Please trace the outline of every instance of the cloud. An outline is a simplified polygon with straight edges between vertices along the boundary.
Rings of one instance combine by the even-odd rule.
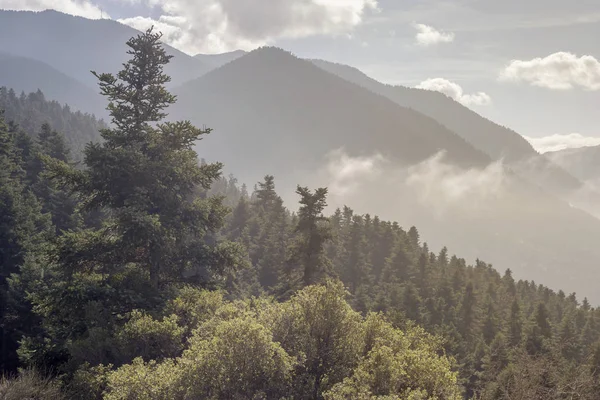
[[[424,81],[417,85],[416,88],[440,92],[448,96],[466,106],[486,106],[491,104],[491,100],[490,96],[483,92],[479,92],[471,94],[465,94],[461,86],[448,80],[441,78],[432,78]]]
[[[190,54],[220,52],[238,49],[252,49],[264,44],[268,44],[279,38],[297,38],[323,34],[328,35],[346,34],[363,22],[367,12],[377,10],[377,0],[280,0],[272,2],[261,0],[144,0],[148,5],[158,8],[163,15],[157,20],[144,17],[127,18],[119,21],[139,29],[144,29],[153,23],[164,32],[166,42]]]
[[[424,24],[412,24],[417,29],[416,40],[417,44],[424,46],[428,46],[435,45],[441,43],[448,43],[453,42],[455,36],[454,33],[448,33],[439,31],[432,27]]]
[[[452,165],[445,160],[445,152],[442,151],[421,162],[411,166],[395,163],[378,153],[358,156],[350,155],[343,149],[337,149],[326,156],[325,162],[313,176],[320,185],[328,186],[331,195],[329,200],[332,206],[369,204],[365,209],[377,209],[381,212],[402,209],[417,213],[417,208],[436,217],[458,213],[480,213],[496,200],[503,198],[507,188],[509,178],[501,161],[495,162],[484,168],[465,169]]]
[[[422,162],[409,168],[406,182],[407,186],[415,191],[422,204],[432,206],[439,214],[449,208],[462,207],[466,205],[471,208],[486,204],[490,200],[498,198],[506,188],[507,178],[503,163],[499,161],[493,163],[484,168],[461,169],[444,161],[444,153],[443,151]]]
[[[382,171],[383,164],[387,161],[381,154],[376,154],[369,156],[358,156],[354,157],[347,154],[344,149],[338,149],[329,153],[326,157],[327,161],[325,169],[330,192],[334,195],[343,196],[353,193],[357,190],[361,183],[378,177]]]
[[[558,52],[543,58],[535,58],[529,61],[513,60],[509,64],[500,75],[500,80],[520,82],[525,82],[531,85],[556,90],[565,90],[580,87],[586,90],[600,90],[600,62],[592,56],[586,55],[579,57],[571,53],[565,52]]]
[[[58,11],[68,14],[85,17],[91,19],[100,19],[102,15],[104,18],[109,18],[108,14],[104,13],[102,14],[101,9],[95,4],[86,0],[0,0],[0,9],[10,10],[31,11],[43,11],[48,9],[52,9]]]
[[[594,137],[584,136],[578,133],[573,133],[569,134],[556,134],[548,136],[535,138],[524,136],[538,152],[543,153],[554,151],[558,151],[570,148],[579,148],[589,146],[595,146],[600,145],[600,137]]]

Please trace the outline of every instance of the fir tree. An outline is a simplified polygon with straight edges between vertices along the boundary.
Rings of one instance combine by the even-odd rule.
[[[103,142],[89,144],[85,151],[85,169],[75,169],[72,165],[57,159],[47,160],[50,177],[68,187],[81,200],[84,211],[104,210],[106,217],[100,227],[65,234],[40,260],[32,260],[24,267],[28,277],[41,267],[45,271],[43,282],[31,281],[30,300],[43,321],[44,331],[26,337],[22,350],[25,362],[36,365],[44,365],[54,359],[53,364],[60,366],[63,361],[78,354],[80,361],[106,362],[120,362],[111,351],[110,338],[126,315],[136,309],[151,309],[161,304],[161,291],[171,285],[187,281],[206,284],[223,277],[228,269],[240,261],[238,247],[225,243],[216,243],[205,236],[220,229],[227,211],[218,197],[199,198],[195,195],[198,187],[206,190],[220,174],[221,164],[200,165],[193,145],[211,130],[196,129],[190,122],[163,122],[167,107],[175,102],[175,98],[164,87],[170,78],[163,73],[163,67],[171,60],[159,42],[161,36],[150,29],[127,42],[131,58],[117,75],[97,74],[102,92],[107,98],[114,128],[102,129]]]
[[[300,235],[296,247],[292,252],[292,257],[291,262],[299,267],[301,271],[303,286],[308,286],[319,281],[330,272],[329,261],[325,258],[324,249],[325,243],[331,239],[331,229],[328,223],[328,219],[322,214],[326,206],[327,188],[321,188],[317,189],[313,192],[307,188],[298,186],[296,193],[300,196],[300,207],[298,213],[298,220],[296,231]]]

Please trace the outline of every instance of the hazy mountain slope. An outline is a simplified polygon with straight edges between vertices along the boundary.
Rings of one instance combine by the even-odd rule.
[[[194,56],[197,60],[198,59],[206,65],[212,68],[218,68],[247,54],[247,52],[242,50],[236,50],[234,51],[225,53],[217,54],[198,54]]]
[[[170,118],[186,118],[216,130],[198,148],[201,157],[224,162],[226,170],[233,173],[243,182],[251,184],[267,173],[274,174],[284,198],[290,199],[295,184],[330,186],[329,204],[333,206],[347,204],[362,212],[374,212],[407,226],[414,225],[421,227],[423,236],[435,247],[446,246],[470,258],[482,258],[502,269],[512,268],[518,276],[538,280],[553,287],[562,287],[592,297],[596,290],[589,277],[600,278],[596,263],[600,257],[595,238],[600,237],[600,222],[531,184],[520,179],[461,138],[432,119],[321,69],[282,50],[262,48],[175,89],[179,103],[172,109]],[[447,151],[445,158],[433,156],[441,150]],[[343,152],[331,152],[343,147]]]
[[[587,147],[571,149],[567,149],[559,151],[546,153],[544,155],[549,159],[583,181],[590,181],[600,180],[600,146],[595,146],[591,147]]]
[[[240,174],[248,172],[242,179],[255,179],[268,172],[293,171],[322,160],[329,151],[342,147],[355,154],[376,152],[407,163],[419,162],[441,150],[446,150],[449,159],[458,164],[467,166],[487,164],[489,158],[469,145],[466,141],[431,119],[417,112],[399,107],[391,101],[324,71],[279,49],[261,48],[175,90],[179,100],[172,113],[177,116],[186,117],[215,129],[211,149],[217,153],[211,156],[224,162],[232,170]],[[249,163],[255,171],[247,171]],[[252,157],[250,162],[240,157]]]
[[[55,11],[33,12],[0,11],[0,51],[35,59],[47,63],[61,72],[94,88],[96,87],[96,80],[89,70],[100,72],[116,72],[122,63],[128,59],[126,43],[130,38],[139,34],[137,30],[112,20],[92,20],[60,13]],[[169,46],[165,46],[168,53],[175,56],[167,70],[173,81],[174,85],[202,75],[209,69],[199,60],[185,54]]]
[[[43,92],[47,99],[56,101],[63,105],[68,104],[75,110],[92,113],[101,117],[106,116],[106,101],[101,95],[89,87],[67,76],[42,62],[23,57],[15,56],[0,52],[0,87],[13,88],[18,94],[22,91],[27,93],[35,92],[39,89]]]
[[[314,64],[325,70],[382,95],[392,100],[401,106],[411,108],[431,117],[458,134],[479,149],[490,155],[494,159],[503,159],[522,175],[534,182],[564,197],[581,187],[581,182],[537,153],[528,141],[517,133],[505,127],[498,125],[443,94],[438,92],[399,86],[386,85],[371,78],[357,69],[352,67],[320,60],[313,60]]]
[[[537,154],[532,145],[514,131],[496,124],[488,120],[454,100],[439,92],[425,90],[400,86],[387,85],[371,78],[357,69],[346,65],[334,63],[322,60],[312,60],[313,63],[319,67],[343,78],[389,98],[404,107],[411,108],[430,116],[462,136],[476,147],[484,151],[493,158],[519,159]]]

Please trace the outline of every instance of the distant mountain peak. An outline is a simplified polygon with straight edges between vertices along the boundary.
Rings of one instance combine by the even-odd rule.
[[[36,12],[0,10],[0,51],[44,62],[62,73],[96,89],[96,78],[88,71],[112,72],[128,59],[126,42],[132,37],[141,33],[137,30],[113,20],[105,19],[93,20],[51,10]],[[173,79],[173,86],[200,76],[213,68],[165,43],[165,50],[174,57],[165,70]]]
[[[213,57],[214,58],[230,56],[242,56],[248,53],[248,52],[244,50],[238,49],[239,50],[228,51],[230,52],[216,53],[199,53],[195,55],[194,56],[194,57],[199,58],[205,58],[203,57],[209,58]]]
[[[200,61],[204,64],[214,69],[218,68],[239,58],[245,56],[248,52],[241,50],[234,50],[234,51],[222,53],[214,54],[197,54],[193,57]]]
[[[248,54],[260,55],[264,55],[290,57],[290,56],[297,59],[298,57],[288,50],[279,47],[271,46],[261,46]]]

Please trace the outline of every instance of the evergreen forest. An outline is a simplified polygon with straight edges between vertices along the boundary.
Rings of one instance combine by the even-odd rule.
[[[219,132],[184,121],[170,121],[168,111],[178,99],[166,89],[171,78],[162,70],[171,60],[161,43],[161,35],[151,29],[127,41],[129,59],[117,74],[94,72],[112,120],[105,122],[46,100],[42,92],[18,95],[8,88],[0,90],[0,205],[0,400],[29,399],[185,400],[190,399],[460,400],[600,399],[600,309],[571,293],[552,290],[533,281],[515,280],[510,269],[500,272],[487,262],[478,259],[471,265],[445,248],[430,248],[417,229],[345,207],[329,211],[327,188],[296,187],[297,204],[286,206],[277,191],[277,181],[272,174],[249,187],[223,174],[223,164],[205,162],[200,155],[212,151],[201,139]]]

